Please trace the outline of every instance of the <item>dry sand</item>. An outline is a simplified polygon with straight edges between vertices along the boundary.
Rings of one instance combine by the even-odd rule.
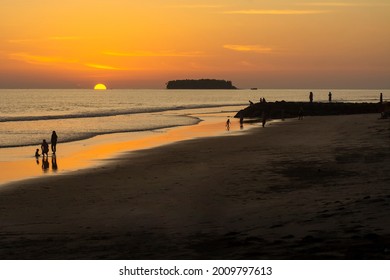
[[[198,139],[129,154],[119,159],[108,160],[106,165],[69,175],[20,182],[2,187],[0,193],[0,258],[5,259],[390,259],[390,120],[378,120],[377,115],[354,115],[350,116],[308,117],[301,121],[293,120],[254,129],[242,136]]]

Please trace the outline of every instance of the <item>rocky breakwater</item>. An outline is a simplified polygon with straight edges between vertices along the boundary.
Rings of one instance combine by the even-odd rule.
[[[235,116],[235,118],[260,118],[265,114],[268,119],[277,119],[292,118],[302,116],[316,116],[337,115],[360,114],[378,113],[379,114],[390,111],[390,103],[345,103],[337,102],[333,103],[309,102],[293,102],[278,101],[274,102],[265,102],[255,103],[240,111]]]

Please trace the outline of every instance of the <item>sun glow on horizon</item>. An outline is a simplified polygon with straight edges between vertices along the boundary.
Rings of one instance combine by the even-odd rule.
[[[106,90],[107,88],[104,84],[100,83],[98,85],[97,83],[94,87],[94,90]]]
[[[109,88],[163,88],[167,80],[178,79],[220,78],[233,81],[240,88],[250,88],[254,84],[260,84],[264,88],[389,88],[390,55],[388,51],[390,44],[390,5],[388,0],[310,0],[244,1],[226,0],[213,4],[206,0],[130,1],[121,1],[105,0],[94,1],[90,0],[61,2],[41,0],[28,1],[7,1],[7,8],[0,10],[1,33],[0,38],[0,88],[92,88],[100,81],[109,81]]]

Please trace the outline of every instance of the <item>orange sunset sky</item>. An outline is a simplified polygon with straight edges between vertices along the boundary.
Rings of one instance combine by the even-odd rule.
[[[104,83],[110,88],[164,88],[167,80],[190,78],[212,78],[232,80],[235,85],[241,88],[255,87],[264,88],[390,88],[390,0],[332,1],[285,0],[218,0],[214,1],[194,0],[151,0],[143,1],[121,0],[70,0],[64,1],[42,0],[0,0],[0,88],[92,88],[95,83]]]

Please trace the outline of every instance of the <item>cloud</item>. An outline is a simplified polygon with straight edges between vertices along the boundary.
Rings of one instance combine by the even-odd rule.
[[[308,6],[319,7],[375,7],[390,6],[390,4],[388,3],[357,3],[337,2],[313,2],[311,3],[299,3],[298,5]]]
[[[53,41],[64,41],[77,40],[81,39],[81,37],[75,36],[50,36],[52,37],[40,38],[34,38],[16,39],[11,39],[7,40],[8,43],[12,43],[16,44],[21,43],[38,42]]]
[[[203,9],[212,8],[220,8],[225,6],[222,5],[218,5],[202,4],[197,4],[189,5],[191,4],[185,5],[186,4],[182,5],[178,5],[174,7],[181,8],[199,8]]]
[[[257,10],[251,9],[253,10],[241,10],[225,11],[221,13],[226,14],[247,15],[304,15],[323,14],[331,12],[327,10]]]
[[[69,59],[61,57],[51,56],[46,56],[36,55],[20,52],[22,53],[8,53],[7,55],[8,59],[20,61],[31,64],[49,65],[64,64],[70,64],[88,66],[86,67],[105,70],[130,70],[125,68],[120,68],[112,66],[99,64],[89,63],[83,63],[75,59]]]
[[[333,2],[327,2],[329,3],[323,2],[317,2],[315,3],[301,3],[297,5],[301,5],[309,6],[332,7],[348,7],[362,5],[360,4],[355,3],[351,3]]]
[[[10,39],[6,41],[9,43],[14,43],[16,44],[21,43],[32,42],[37,40],[29,39]]]
[[[191,57],[198,56],[202,55],[202,53],[197,51],[193,52],[183,52],[165,51],[161,51],[157,52],[153,51],[143,51],[125,52],[127,53],[121,52],[114,52],[109,51],[102,53],[105,55],[111,56],[126,57]]]
[[[68,59],[61,57],[48,56],[44,56],[34,55],[26,53],[10,53],[12,54],[8,54],[8,58],[14,60],[22,61],[27,63],[36,64],[45,64],[64,63],[77,63],[77,60],[72,59]]]
[[[75,59],[71,59],[57,56],[47,56],[37,55],[21,52],[19,53],[10,53],[6,54],[7,58],[13,60],[20,61],[31,64],[50,65],[66,64],[70,64],[86,66],[90,68],[106,70],[130,70],[126,68],[122,68],[106,65],[91,63],[84,63],[81,61]]]
[[[46,39],[49,39],[47,40],[60,41],[76,40],[78,40],[81,38],[77,36],[53,36]]]
[[[223,48],[235,51],[244,52],[267,53],[270,53],[274,50],[271,48],[258,45],[233,45],[227,44],[229,45],[224,45]]]
[[[85,66],[92,68],[106,70],[126,70],[128,69],[114,67],[112,66],[96,64],[87,63],[89,64],[85,64]]]

